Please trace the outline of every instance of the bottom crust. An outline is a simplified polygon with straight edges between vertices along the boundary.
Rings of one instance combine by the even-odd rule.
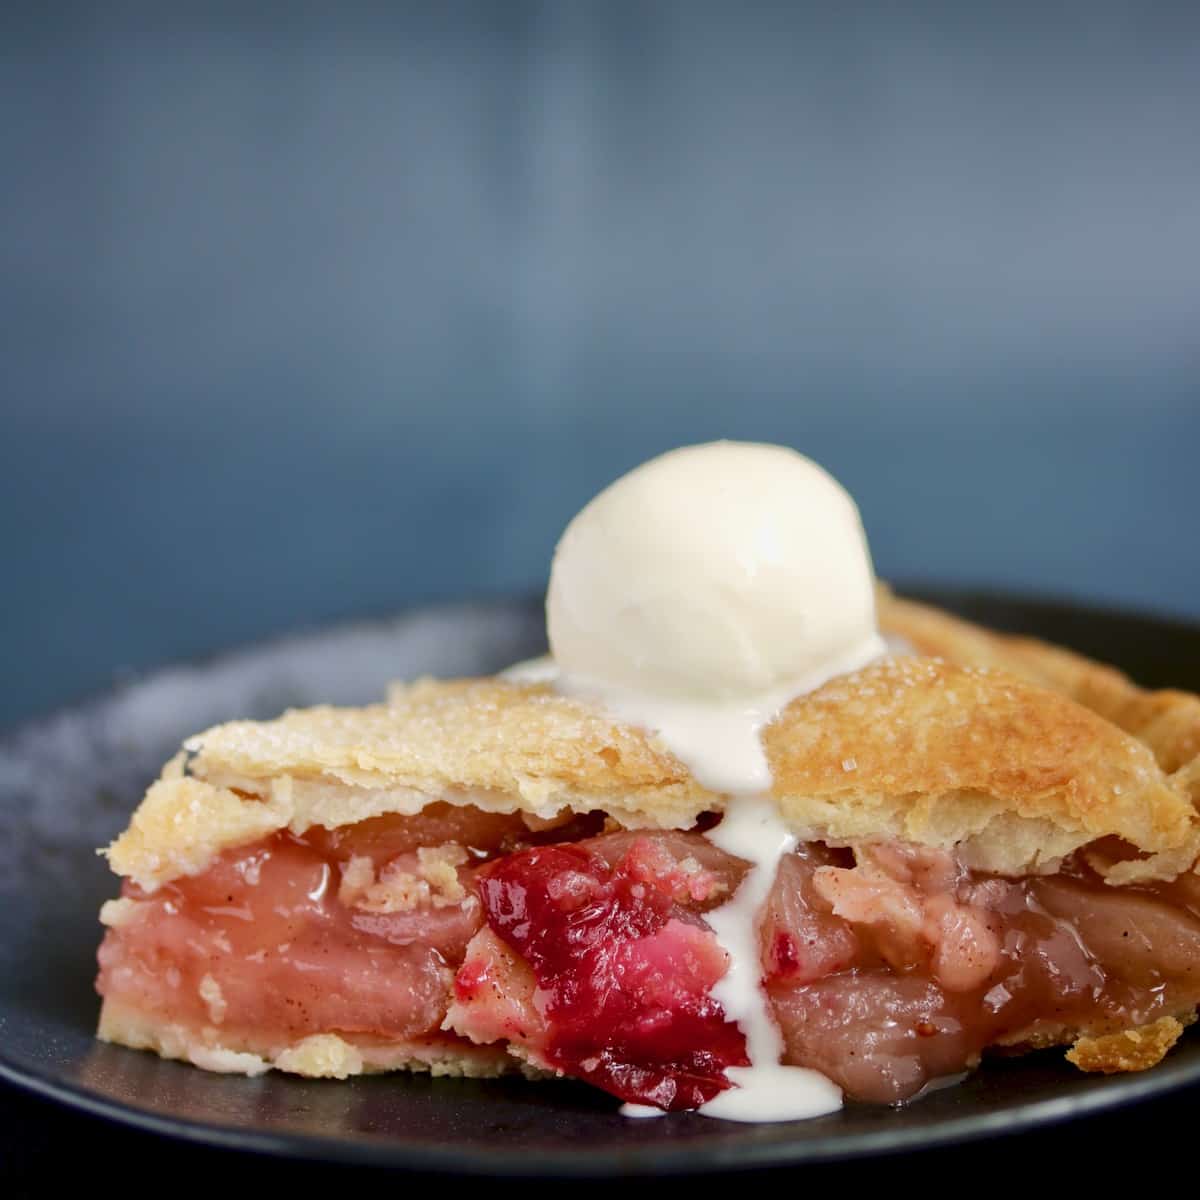
[[[210,1026],[197,1031],[175,1024],[165,1024],[117,1001],[104,1000],[96,1037],[105,1042],[156,1053],[164,1058],[182,1060],[209,1071],[254,1077],[273,1069],[310,1078],[345,1079],[356,1075],[396,1071],[427,1072],[434,1077],[490,1078],[519,1073],[530,1080],[552,1078],[555,1074],[520,1058],[504,1046],[438,1042],[381,1043],[321,1033],[281,1047],[250,1037],[231,1035]],[[1027,1039],[1016,1045],[991,1047],[992,1052],[1019,1055],[1069,1044],[1065,1058],[1084,1072],[1119,1073],[1145,1070],[1158,1064],[1196,1017],[1195,1011],[1185,1011],[1142,1027],[1090,1036],[1081,1032],[1049,1031],[1041,1038]]]
[[[1158,1064],[1175,1044],[1185,1029],[1197,1020],[1196,1009],[1185,1009],[1141,1026],[1113,1027],[1106,1022],[1084,1028],[1047,1027],[1017,1041],[999,1041],[986,1049],[985,1054],[1015,1058],[1030,1053],[1066,1047],[1065,1058],[1083,1072],[1122,1073],[1145,1070]]]
[[[509,1054],[503,1046],[443,1041],[382,1042],[344,1037],[333,1033],[312,1035],[294,1043],[282,1045],[208,1026],[197,1030],[178,1024],[165,1023],[130,1006],[106,998],[101,1009],[97,1037],[106,1042],[155,1053],[164,1058],[182,1060],[209,1071],[256,1076],[272,1069],[312,1078],[344,1079],[356,1075],[401,1070],[427,1072],[433,1076],[485,1078],[518,1073],[530,1078],[548,1078],[553,1074]]]
[[[1187,1013],[1177,1017],[1163,1017],[1149,1025],[1094,1037],[1080,1037],[1067,1052],[1066,1058],[1082,1071],[1110,1074],[1140,1071],[1157,1065],[1178,1040],[1185,1026],[1195,1020],[1195,1013]]]

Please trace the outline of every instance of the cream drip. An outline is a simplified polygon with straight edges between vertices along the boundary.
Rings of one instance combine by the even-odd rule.
[[[749,700],[697,702],[646,694],[564,674],[550,656],[518,663],[503,674],[514,683],[549,684],[561,694],[598,703],[618,719],[651,730],[703,786],[728,796],[722,821],[705,836],[721,849],[753,864],[736,893],[728,902],[705,917],[729,959],[729,969],[711,992],[745,1036],[750,1067],[728,1068],[725,1076],[735,1085],[698,1109],[702,1115],[741,1122],[775,1122],[810,1118],[838,1110],[843,1102],[840,1088],[818,1071],[780,1064],[784,1046],[760,983],[761,963],[756,919],[772,887],[781,858],[795,848],[797,838],[785,827],[770,792],[772,780],[760,733],[790,701],[834,677],[861,668],[890,650],[884,639],[875,634],[823,671]],[[651,1106],[627,1104],[620,1110],[626,1117],[640,1119],[662,1114]]]
[[[631,1119],[650,1119],[663,1117],[667,1115],[666,1110],[650,1105],[645,1105],[633,1103],[626,1103],[620,1107],[621,1116]]]
[[[836,676],[864,667],[894,647],[876,634],[821,672],[752,699],[733,702],[697,702],[660,697],[564,674],[550,655],[516,664],[502,674],[513,683],[552,685],[560,694],[596,702],[617,718],[653,732],[703,786],[729,796],[721,822],[706,835],[716,846],[753,864],[734,897],[705,918],[729,957],[730,967],[711,992],[744,1035],[751,1066],[726,1070],[726,1077],[735,1085],[698,1109],[705,1116],[743,1122],[775,1122],[810,1118],[838,1110],[843,1102],[840,1088],[818,1071],[780,1064],[784,1046],[760,983],[761,963],[756,920],[773,884],[781,858],[795,848],[797,838],[785,827],[771,793],[772,780],[760,733],[790,701]],[[620,1111],[628,1118],[640,1119],[662,1114],[652,1106],[625,1104]]]
[[[703,1115],[737,1121],[766,1122],[801,1119],[839,1110],[843,1095],[837,1086],[816,1070],[782,1065],[783,1043],[761,986],[761,957],[756,919],[773,885],[780,859],[795,848],[797,840],[781,821],[775,801],[768,795],[733,796],[720,824],[707,834],[709,840],[726,852],[750,861],[753,865],[732,899],[705,918],[730,958],[730,967],[711,992],[745,1036],[749,1067],[727,1069],[726,1076],[735,1085],[700,1108]]]
[[[563,672],[549,656],[517,664],[502,674],[513,683],[552,685],[560,694],[595,703],[622,721],[652,731],[672,753],[686,765],[698,783],[712,791],[734,795],[749,795],[770,791],[771,775],[760,734],[791,700],[820,686],[831,678],[857,670],[886,653],[887,647],[879,635],[872,635],[820,671],[758,695],[732,700],[699,701],[651,694]]]

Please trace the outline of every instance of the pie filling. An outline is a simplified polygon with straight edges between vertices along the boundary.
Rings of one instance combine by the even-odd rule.
[[[531,1064],[585,1080],[627,1101],[675,1109],[697,1107],[729,1086],[724,1070],[747,1063],[743,1036],[710,993],[728,963],[704,916],[734,893],[748,865],[715,847],[701,832],[607,832],[600,814],[534,831],[522,817],[436,803],[414,817],[385,816],[341,829],[286,833],[222,854],[203,872],[147,892],[129,881],[109,908],[97,987],[103,996],[156,1021],[228,1043],[284,1048],[314,1034],[334,1033],[352,1042],[459,1045],[501,1043]],[[758,922],[763,985],[783,1037],[786,1063],[817,1069],[859,1100],[894,1103],[974,1066],[986,1048],[1054,1043],[1073,1031],[1111,1032],[1189,1010],[1200,1004],[1200,880],[1188,873],[1172,883],[1116,888],[1104,884],[1081,854],[1055,875],[1010,879],[966,871],[952,855],[893,842],[838,849],[811,842],[784,858]]]

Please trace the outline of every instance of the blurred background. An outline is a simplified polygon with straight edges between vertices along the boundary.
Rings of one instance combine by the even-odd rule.
[[[787,442],[825,463],[858,497],[881,574],[905,579],[995,585],[1200,617],[1200,551],[1194,529],[1200,496],[1200,4],[1139,2],[851,5],[570,0],[415,3],[8,3],[0,19],[0,550],[0,722],[18,718],[160,661],[347,616],[387,613],[418,601],[540,589],[560,528],[595,490],[644,458],[678,444],[724,436]]]

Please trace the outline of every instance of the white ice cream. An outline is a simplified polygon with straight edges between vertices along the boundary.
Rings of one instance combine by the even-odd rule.
[[[695,700],[728,701],[771,692],[825,672],[832,665],[877,647],[873,572],[857,507],[845,489],[817,464],[788,448],[767,445],[721,442],[677,449],[638,467],[600,493],[569,524],[554,555],[547,604],[548,633],[553,654],[563,672],[650,694]]]
[[[744,1033],[752,1066],[729,1071],[734,1086],[700,1111],[734,1120],[787,1120],[830,1111],[840,1106],[840,1090],[818,1073],[779,1065],[781,1041],[760,988],[755,918],[773,882],[779,858],[795,845],[768,796],[772,782],[760,732],[792,698],[887,652],[876,625],[873,571],[858,510],[848,493],[821,467],[791,449],[767,445],[721,442],[675,450],[639,467],[599,494],[571,521],[555,553],[546,603],[552,660],[524,668],[518,678],[552,680],[559,690],[598,702],[621,718],[654,731],[706,787],[729,796],[723,821],[710,835],[715,843],[755,864],[736,895],[707,918],[732,962],[714,993]],[[638,1105],[628,1115],[647,1115]]]
[[[562,690],[598,701],[631,722],[655,729],[705,786],[725,793],[755,793],[769,789],[770,776],[759,731],[790,699],[879,656],[885,650],[876,628],[873,572],[859,513],[849,494],[821,467],[791,449],[769,445],[720,442],[678,449],[644,464],[599,493],[568,525],[554,556],[547,599],[548,635]]]

